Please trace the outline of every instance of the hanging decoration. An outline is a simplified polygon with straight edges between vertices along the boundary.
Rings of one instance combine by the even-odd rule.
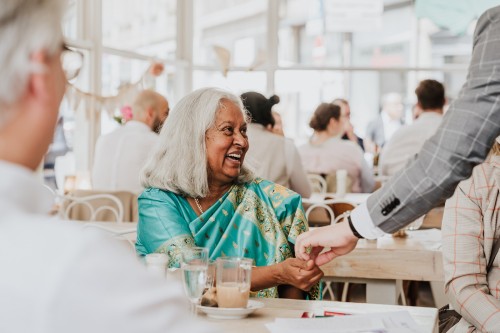
[[[230,70],[231,57],[231,53],[228,49],[218,45],[212,45],[213,50],[216,56],[217,61],[220,67],[222,75],[226,78],[228,73]],[[260,67],[266,63],[267,56],[266,52],[262,50],[258,50],[253,61],[246,69],[246,71],[252,71]]]
[[[86,112],[86,116],[90,117],[91,109],[100,112],[107,112],[110,118],[120,118],[119,122],[123,123],[129,115],[128,110],[120,111],[119,115],[115,114],[116,110],[131,105],[136,95],[142,90],[150,88],[154,85],[153,78],[160,76],[164,70],[164,64],[157,62],[151,64],[149,68],[145,72],[138,80],[132,83],[127,83],[120,86],[116,95],[110,96],[103,96],[85,92],[76,87],[70,83],[67,88],[65,96],[69,104],[70,109],[77,110],[83,103],[83,108]]]

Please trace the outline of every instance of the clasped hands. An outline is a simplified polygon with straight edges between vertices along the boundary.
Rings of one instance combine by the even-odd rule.
[[[347,222],[337,223],[337,224],[314,229],[299,235],[295,244],[295,253],[297,258],[307,261],[312,260],[318,266],[324,265],[339,256],[345,255],[353,250],[356,246],[358,239],[353,233]],[[325,248],[329,248],[329,250],[323,251]]]
[[[295,258],[289,258],[277,265],[279,266],[278,278],[279,284],[290,285],[295,287],[304,291],[309,291],[314,285],[320,281],[324,274],[320,268],[315,264],[313,260],[303,260]]]

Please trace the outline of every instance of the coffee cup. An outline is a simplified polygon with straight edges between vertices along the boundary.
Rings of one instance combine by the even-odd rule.
[[[217,299],[218,307],[223,308],[246,308],[248,302],[251,282],[252,260],[238,257],[223,257],[216,260],[216,277]]]

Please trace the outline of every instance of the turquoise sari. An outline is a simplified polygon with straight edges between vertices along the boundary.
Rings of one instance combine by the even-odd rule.
[[[308,225],[299,195],[283,186],[258,178],[251,182],[239,185],[235,185],[205,212],[199,218],[191,207],[186,198],[175,193],[154,188],[146,189],[139,198],[139,220],[137,236],[136,250],[139,255],[145,255],[149,253],[166,253],[169,257],[169,267],[179,267],[183,249],[187,247],[200,246],[209,248],[210,259],[226,256],[239,256],[253,259],[256,266],[266,266],[278,263],[294,256],[293,244],[298,235],[308,230]],[[259,297],[278,297],[278,289],[274,287],[257,292]],[[315,286],[310,293],[310,298],[319,298],[319,287]]]

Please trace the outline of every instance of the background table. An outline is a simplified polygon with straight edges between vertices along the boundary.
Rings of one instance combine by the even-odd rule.
[[[377,240],[360,240],[355,248],[351,253],[337,258],[321,267],[326,277],[333,281],[367,283],[367,303],[397,304],[398,294],[402,280],[425,281],[430,281],[435,301],[438,307],[447,303],[444,294],[444,277],[441,248],[441,231],[436,229],[424,230],[408,231],[408,236],[404,238],[397,238],[387,235]]]

